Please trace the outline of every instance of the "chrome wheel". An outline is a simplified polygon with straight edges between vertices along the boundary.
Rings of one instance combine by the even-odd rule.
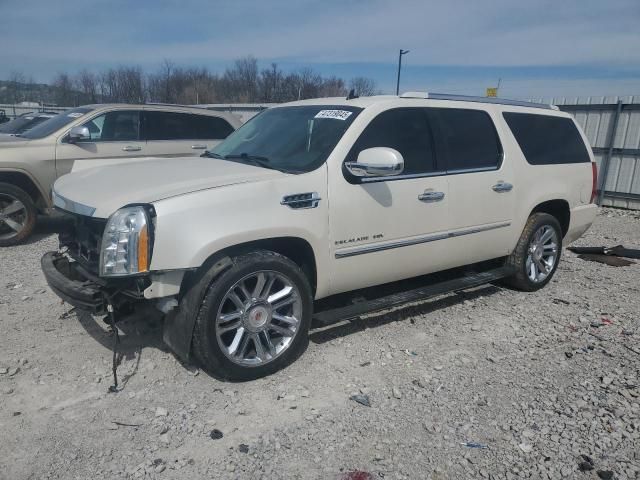
[[[0,193],[0,240],[8,240],[18,235],[25,227],[28,221],[28,212],[26,206],[18,199],[6,193]]]
[[[558,258],[558,244],[559,246],[558,236],[554,228],[548,225],[542,225],[534,234],[528,247],[528,254],[525,266],[527,274],[530,280],[535,283],[539,283],[545,280],[553,270]]]
[[[263,365],[272,361],[288,349],[298,331],[302,314],[302,302],[299,290],[289,278],[281,273],[273,271],[258,271],[247,275],[237,282],[227,291],[217,311],[215,330],[218,343],[225,356],[234,363],[244,366],[256,366]]]

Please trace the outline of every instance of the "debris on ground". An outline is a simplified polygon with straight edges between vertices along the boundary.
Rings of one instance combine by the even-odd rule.
[[[589,456],[584,454],[581,454],[581,459],[578,464],[578,469],[583,472],[590,471],[594,469],[594,463],[593,459]]]
[[[364,471],[353,471],[342,474],[339,478],[339,480],[373,480],[376,478],[368,472]]]
[[[604,255],[622,257],[640,259],[640,249],[630,249],[626,248],[622,245],[618,245],[613,247],[590,247],[570,246],[566,248],[576,254],[589,254]]]
[[[604,264],[615,267],[624,267],[633,265],[637,262],[623,258],[607,255],[597,254],[579,254],[578,258],[589,261]]]
[[[211,439],[216,440],[223,438],[223,432],[218,429],[212,429],[209,435]]]
[[[354,401],[362,405],[367,407],[371,407],[370,399],[369,399],[368,395],[360,394],[354,394],[356,395],[349,396],[350,400]]]
[[[613,471],[603,470],[599,470],[596,472],[599,478],[603,480],[612,480],[614,477],[614,473]]]
[[[462,445],[469,448],[480,449],[486,449],[489,447],[488,446],[483,444],[472,442],[462,442],[461,445]]]

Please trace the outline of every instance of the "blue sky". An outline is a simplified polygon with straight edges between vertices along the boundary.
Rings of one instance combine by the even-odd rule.
[[[347,79],[360,75],[372,77],[383,92],[394,92],[398,48],[410,49],[410,53],[404,57],[401,90],[426,90],[479,95],[502,78],[501,97],[533,97],[640,94],[640,0],[526,0],[444,0],[437,2],[425,0],[231,0],[63,0],[0,0],[0,78],[7,78],[12,71],[20,71],[38,81],[48,82],[58,71],[75,72],[83,68],[96,69],[123,64],[139,64],[147,71],[155,71],[165,57],[182,66],[204,66],[220,72],[236,58],[252,54],[265,66],[274,61],[287,71],[309,66],[326,76],[335,74]]]

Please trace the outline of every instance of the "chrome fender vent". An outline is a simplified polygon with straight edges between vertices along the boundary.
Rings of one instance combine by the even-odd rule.
[[[293,209],[303,209],[316,208],[321,200],[317,192],[307,192],[309,193],[304,193],[288,195],[284,196],[281,201],[281,205],[285,205]]]

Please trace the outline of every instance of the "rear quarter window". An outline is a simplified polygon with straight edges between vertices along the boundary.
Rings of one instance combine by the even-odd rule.
[[[532,165],[547,165],[581,163],[591,162],[588,151],[574,122],[569,118],[535,114],[504,112],[503,116],[520,147],[528,163]]]

